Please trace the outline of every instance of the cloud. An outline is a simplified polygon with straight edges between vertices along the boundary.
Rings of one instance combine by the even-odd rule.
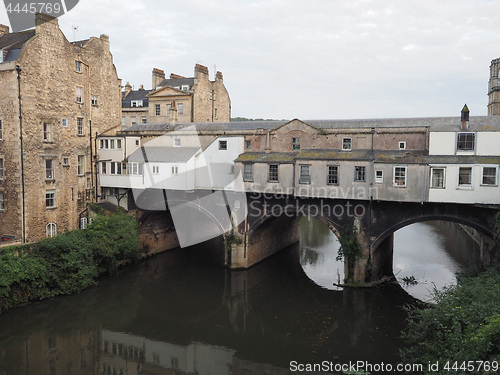
[[[110,35],[112,53],[120,77],[138,87],[141,83],[150,88],[152,67],[184,75],[192,75],[195,62],[207,65],[210,71],[221,70],[231,97],[234,116],[274,118],[351,118],[440,116],[457,115],[466,101],[473,115],[485,115],[490,61],[498,56],[500,16],[498,12],[500,1],[446,0],[369,1],[365,0],[277,0],[255,1],[231,0],[192,0],[188,1],[150,0],[146,2],[109,0],[85,0],[60,19],[61,29],[72,39],[72,25],[78,25],[77,39],[104,33]],[[0,13],[0,23],[7,23],[6,17]]]

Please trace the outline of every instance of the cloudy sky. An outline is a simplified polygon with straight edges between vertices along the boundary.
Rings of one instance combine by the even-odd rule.
[[[151,70],[156,68],[192,77],[195,63],[208,66],[212,76],[215,69],[222,71],[232,102],[232,116],[281,119],[337,119],[448,116],[457,116],[465,102],[473,115],[487,115],[487,87],[491,60],[500,57],[500,0],[213,0],[80,0],[79,4],[59,21],[62,30],[71,42],[74,38],[73,26],[77,26],[76,40],[104,34],[110,35],[111,48],[118,73],[124,84],[128,81],[137,89],[141,84],[151,89]],[[8,24],[7,14],[4,9],[0,13],[0,23]]]

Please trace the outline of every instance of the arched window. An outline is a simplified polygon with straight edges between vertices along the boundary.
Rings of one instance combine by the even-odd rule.
[[[46,225],[46,236],[51,238],[57,235],[57,225],[54,223],[50,223]]]

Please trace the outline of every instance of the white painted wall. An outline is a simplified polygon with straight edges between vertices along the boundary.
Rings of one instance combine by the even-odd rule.
[[[498,184],[499,179],[498,172],[498,165],[466,165],[450,164],[439,166],[446,168],[445,175],[445,189],[429,188],[429,202],[460,203],[473,204],[475,203],[490,204],[500,204],[500,187]],[[491,167],[497,166],[497,186],[486,186],[482,185],[482,171],[484,166]],[[472,187],[458,187],[458,179],[459,169],[461,166],[466,167],[472,167]]]
[[[478,155],[489,156],[493,155],[498,156],[500,155],[500,132],[479,132],[476,134],[477,142],[477,150],[476,154]]]
[[[456,132],[430,132],[429,155],[454,155],[456,147],[455,143],[456,141]]]

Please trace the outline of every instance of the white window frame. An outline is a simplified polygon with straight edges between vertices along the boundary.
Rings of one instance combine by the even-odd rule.
[[[143,101],[144,100],[132,100],[131,103],[131,107],[134,108],[142,107],[144,106]]]
[[[470,152],[475,151],[476,147],[476,142],[477,142],[476,138],[477,138],[475,133],[473,132],[457,132],[456,140],[456,144],[455,142],[457,152]],[[471,148],[459,148],[459,141],[460,135],[472,135],[473,137],[473,147]]]
[[[407,176],[408,178],[407,170],[407,166],[394,166],[393,169],[393,186],[396,187],[401,188],[405,188],[407,185]],[[397,169],[401,169],[404,170],[404,175],[397,175]],[[403,178],[403,184],[398,184],[396,180],[400,178]]]
[[[87,227],[88,221],[87,217],[81,217],[80,220],[80,229],[86,229]]]
[[[83,104],[83,87],[79,86],[76,86],[76,103],[81,104]]]
[[[67,127],[68,125],[68,120],[66,118],[62,118],[61,121],[62,128],[63,127]]]
[[[342,150],[347,151],[351,151],[352,149],[352,137],[343,137],[342,140]],[[346,141],[350,142],[349,143],[349,147],[345,147],[346,145]]]
[[[398,144],[398,149],[401,150],[406,150],[406,141],[399,141]]]
[[[143,124],[147,123],[147,117],[146,116],[142,116],[141,119],[141,123]]]
[[[474,167],[470,165],[461,165],[463,166],[458,166],[457,183],[457,189],[472,189],[473,183]],[[460,181],[460,170],[463,169],[467,169],[465,168],[470,169],[470,183],[468,184],[461,184]]]
[[[78,176],[83,176],[85,173],[85,155],[78,155],[77,158],[77,172]]]
[[[181,139],[179,138],[174,138],[174,147],[181,147]]]
[[[446,167],[442,166],[435,166],[430,168],[430,188],[433,189],[445,189],[446,187]],[[443,171],[442,180],[442,186],[434,185],[433,182],[433,171],[435,170],[441,170]]]
[[[496,165],[484,165],[482,166],[481,167],[481,186],[492,187],[498,186],[498,166]],[[484,183],[485,174],[484,173],[485,168],[488,168],[495,169],[494,180],[494,182],[495,183],[491,184]]]
[[[251,163],[246,163],[244,164],[243,165],[243,181],[246,182],[253,182],[253,164]]]
[[[126,126],[126,117],[122,116],[122,126]]]
[[[48,208],[55,208],[57,207],[56,202],[56,190],[54,189],[48,189],[46,190],[45,191],[45,203],[46,203],[45,207]],[[53,202],[51,203],[53,204],[49,205],[49,201]]]
[[[339,169],[340,169],[339,165],[328,165],[327,168],[327,185],[339,185]],[[336,179],[336,181],[331,181],[334,179]],[[335,171],[334,173],[332,172]]]
[[[43,141],[46,142],[52,142],[52,124],[48,122],[43,122],[42,126],[43,128]]]
[[[4,191],[0,191],[0,211],[5,211],[5,193]]]
[[[52,159],[45,159],[45,179],[48,180],[54,180],[54,160]]]
[[[311,165],[299,165],[299,184],[310,184],[311,182]]]
[[[156,116],[160,116],[161,114],[161,108],[160,104],[155,104],[155,114]]]
[[[173,166],[172,165],[171,170],[172,175],[177,175],[178,173],[178,166]]]
[[[354,171],[354,181],[357,182],[366,182],[366,166],[355,166]],[[361,177],[359,173],[361,173],[362,171],[362,179],[358,177]]]
[[[92,95],[91,98],[91,102],[92,106],[98,106],[98,96],[96,95]]]
[[[77,117],[77,135],[82,136],[84,135],[84,119],[80,117]]]
[[[82,73],[82,62],[77,60],[75,60],[75,72],[80,73]]]
[[[375,183],[380,184],[384,183],[383,182],[383,170],[375,170]],[[380,176],[377,175],[380,174]]]
[[[268,165],[268,182],[275,183],[279,182],[279,164],[273,163]],[[271,170],[272,168],[273,170],[273,171]]]
[[[50,223],[46,225],[46,237],[47,237],[51,238],[56,236],[57,234],[57,224],[53,223]]]
[[[137,124],[137,120],[136,116],[132,116],[131,119],[131,125],[133,126]]]
[[[301,142],[300,137],[293,137],[292,140],[292,150],[295,151],[299,151],[301,148]]]
[[[160,172],[160,166],[158,165],[152,165],[152,174],[154,175],[158,175]]]
[[[183,103],[178,103],[177,106],[178,111],[178,115],[183,115]]]

